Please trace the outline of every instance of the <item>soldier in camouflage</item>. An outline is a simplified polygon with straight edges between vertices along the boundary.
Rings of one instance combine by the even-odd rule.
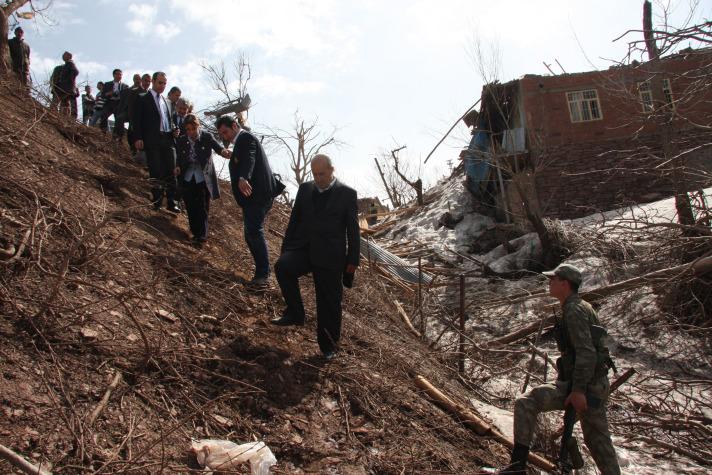
[[[561,354],[557,364],[558,376],[555,384],[542,384],[516,399],[514,413],[514,446],[510,465],[501,470],[502,474],[525,474],[529,449],[536,426],[538,413],[564,409],[570,405],[575,409],[580,419],[584,440],[598,468],[603,475],[621,474],[616,454],[611,440],[606,414],[606,403],[610,388],[607,373],[612,364],[608,351],[602,338],[596,338],[594,328],[600,328],[598,318],[594,309],[578,295],[578,289],[582,281],[580,270],[572,265],[562,264],[553,271],[543,272],[549,279],[549,293],[560,301],[562,308],[562,318],[556,324],[557,341]]]

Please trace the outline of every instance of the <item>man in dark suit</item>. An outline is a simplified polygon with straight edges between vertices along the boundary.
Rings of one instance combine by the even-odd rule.
[[[126,98],[126,112],[125,116],[129,123],[127,131],[127,139],[133,155],[136,156],[135,141],[133,135],[134,125],[135,105],[138,98],[148,93],[151,83],[152,78],[150,74],[143,74],[140,79],[139,88],[130,88],[127,93]]]
[[[101,131],[106,131],[108,128],[108,117],[117,112],[122,92],[130,86],[122,82],[122,78],[123,72],[119,69],[114,69],[112,73],[113,79],[104,83],[102,94],[106,101],[104,106],[102,118],[100,124]],[[118,120],[115,115],[114,135],[117,136],[123,135],[123,123]]]
[[[263,225],[267,214],[272,207],[276,184],[265,152],[259,140],[252,133],[243,129],[232,116],[221,116],[216,122],[216,127],[219,133],[224,140],[233,144],[233,151],[230,159],[229,166],[233,194],[238,204],[243,209],[245,239],[255,262],[255,274],[249,285],[255,288],[267,287],[270,267]]]
[[[136,150],[145,150],[147,163],[152,184],[152,201],[156,210],[161,208],[164,192],[167,200],[167,209],[174,213],[180,213],[180,209],[175,202],[176,184],[176,177],[174,173],[176,166],[176,155],[174,133],[174,125],[171,118],[167,102],[162,94],[167,84],[167,78],[165,72],[154,72],[152,79],[152,90],[136,99],[133,121],[135,126],[133,132]]]
[[[275,273],[287,306],[282,318],[271,320],[273,324],[283,326],[304,324],[305,314],[298,282],[298,277],[312,272],[316,292],[317,314],[317,338],[320,349],[328,360],[334,357],[341,330],[343,285],[351,286],[360,256],[360,231],[358,222],[357,192],[334,178],[334,169],[329,156],[319,154],[312,159],[311,168],[314,180],[303,184],[299,187],[283,242],[281,255],[275,265]]]

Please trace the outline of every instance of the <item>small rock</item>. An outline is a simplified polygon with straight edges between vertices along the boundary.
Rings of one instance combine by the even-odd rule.
[[[217,414],[213,414],[212,416],[216,421],[222,425],[229,427],[231,427],[233,424],[231,420],[227,418]]]
[[[126,337],[128,341],[133,342],[137,341],[139,337],[134,334],[130,334]]]
[[[176,322],[178,319],[174,314],[163,309],[159,309],[155,311],[156,315],[172,323]]]
[[[81,328],[80,332],[83,338],[90,340],[96,339],[98,336],[98,331],[95,330],[87,327],[82,327],[84,328]]]

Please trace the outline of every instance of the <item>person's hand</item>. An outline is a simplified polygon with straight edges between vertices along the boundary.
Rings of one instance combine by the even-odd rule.
[[[231,157],[231,153],[229,149],[228,148],[224,148],[220,153],[220,154],[223,158],[230,159]]]
[[[348,264],[346,267],[345,273],[354,274],[357,268],[357,266],[352,264]]]
[[[581,392],[577,391],[572,391],[569,395],[564,402],[564,408],[567,408],[570,403],[573,407],[577,413],[584,413],[587,409],[587,402],[585,394]]]
[[[175,167],[175,169],[173,171],[174,176],[178,176],[180,173],[180,167]]]
[[[144,144],[143,140],[136,140],[134,145],[137,150],[143,150],[144,146]]]
[[[238,187],[241,193],[246,197],[250,197],[252,193],[252,188],[250,184],[246,179],[242,178],[239,179]]]

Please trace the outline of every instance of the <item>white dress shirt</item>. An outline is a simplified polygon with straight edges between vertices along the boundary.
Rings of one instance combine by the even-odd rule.
[[[164,97],[153,89],[151,89],[151,93],[153,97],[159,111],[160,117],[160,132],[171,132],[170,122],[169,118],[170,116],[167,103]]]

